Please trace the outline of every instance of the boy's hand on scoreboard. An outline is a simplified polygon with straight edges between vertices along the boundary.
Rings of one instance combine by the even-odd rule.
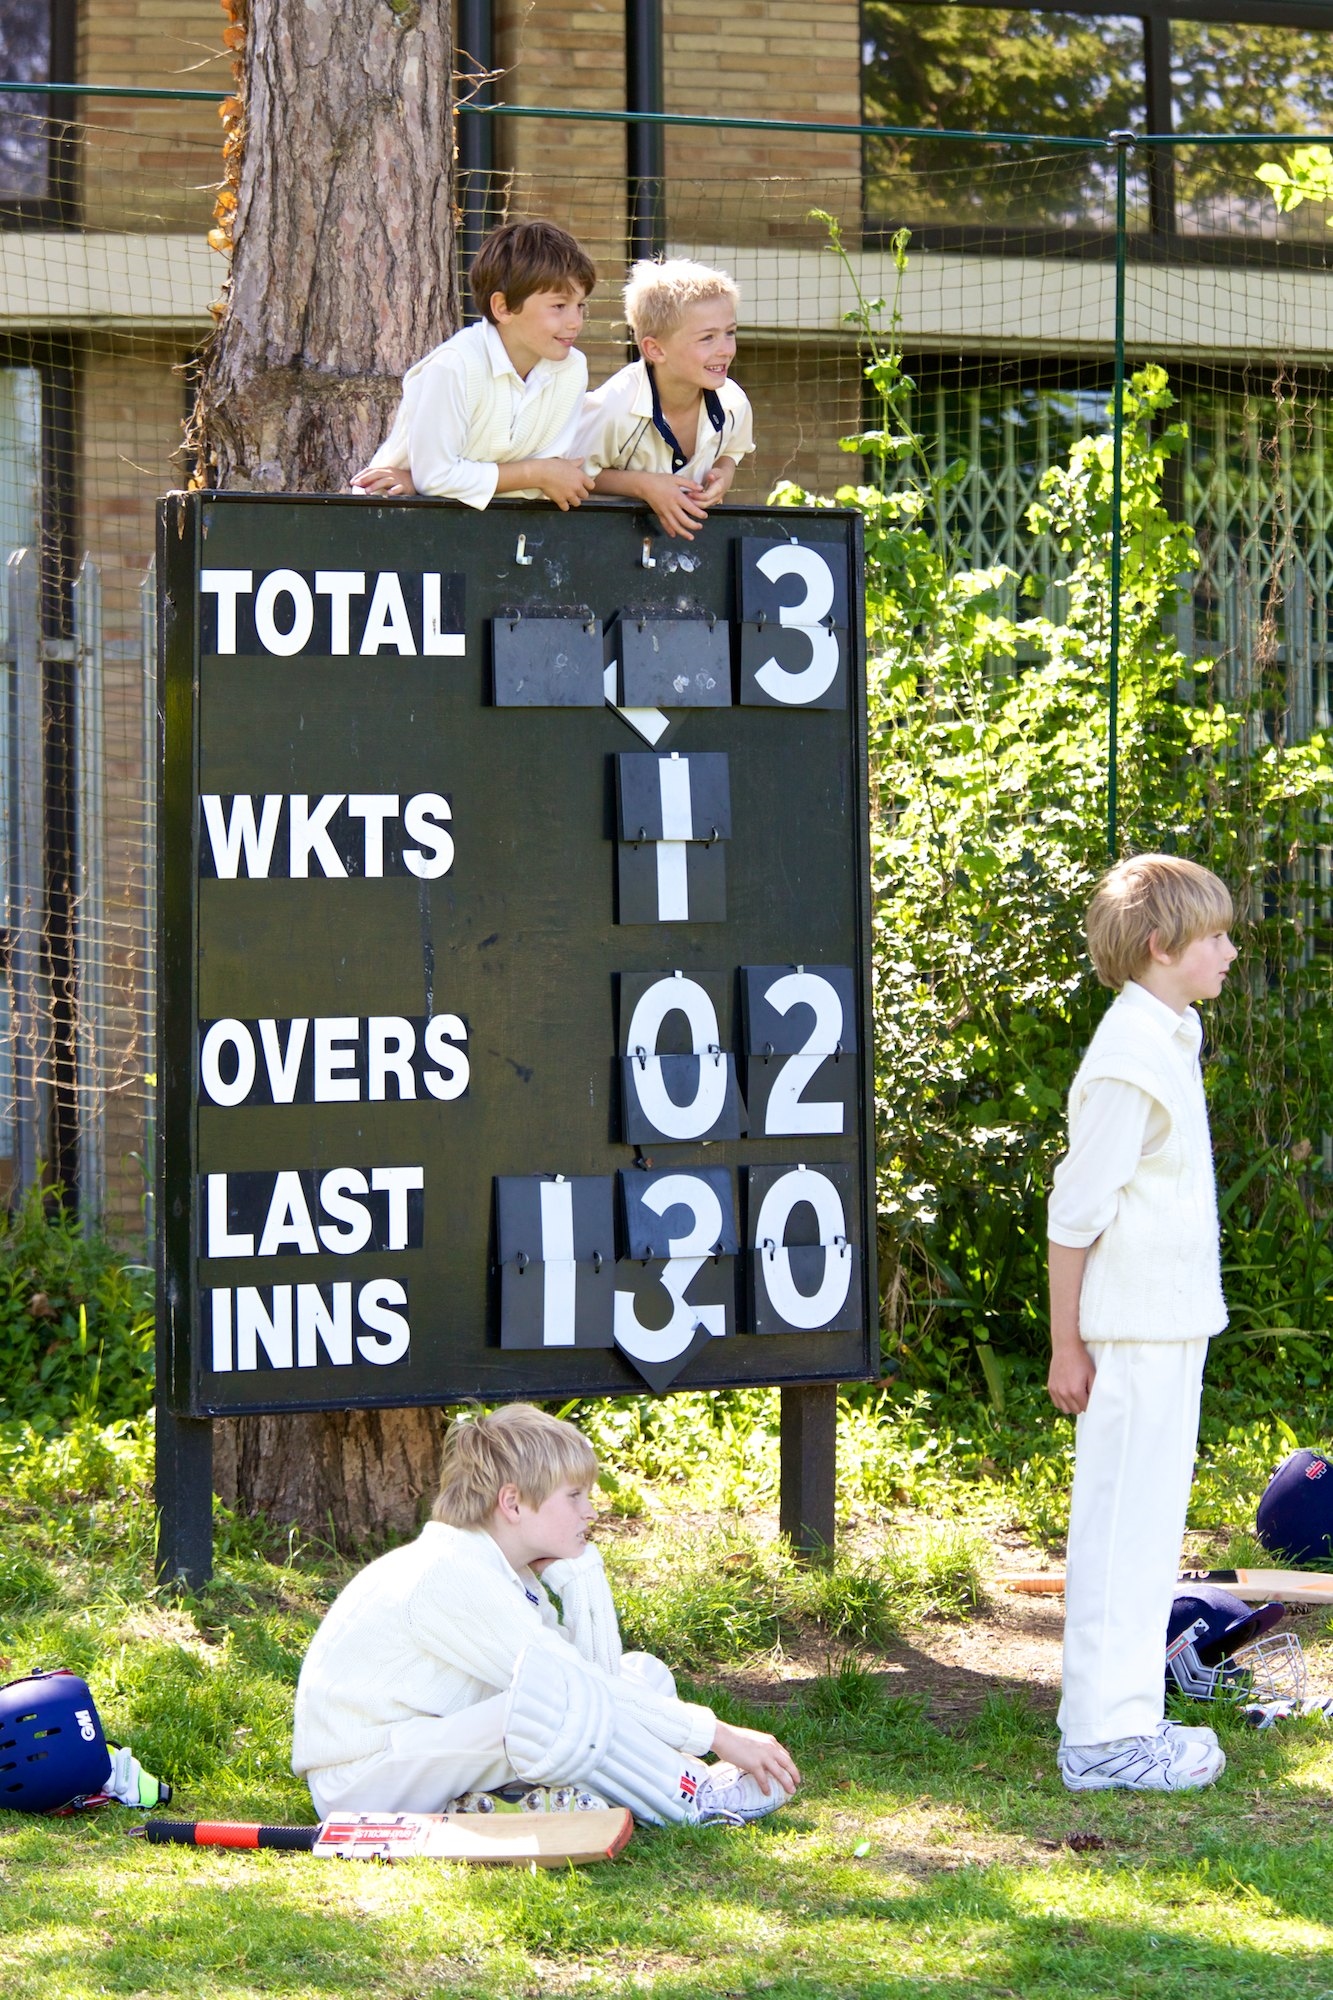
[[[737,469],[735,461],[723,458],[718,460],[705,476],[698,491],[701,503],[706,509],[724,500],[731,486]]]
[[[662,473],[641,475],[642,495],[668,536],[692,539],[694,531],[706,524],[707,516],[702,487],[696,482],[681,475]]]
[[[405,469],[389,466],[372,466],[364,469],[353,476],[349,483],[351,489],[367,494],[379,494],[391,497],[409,497],[415,495],[416,490],[409,472]]]
[[[580,461],[561,458],[539,458],[531,461],[532,475],[530,482],[563,511],[579,506],[594,491],[593,482]]]
[[[752,1776],[769,1791],[777,1783],[790,1797],[801,1782],[800,1774],[789,1752],[776,1738],[766,1732],[718,1722],[712,1745],[712,1752]]]

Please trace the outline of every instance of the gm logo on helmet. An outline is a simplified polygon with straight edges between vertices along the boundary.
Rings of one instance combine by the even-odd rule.
[[[89,1711],[85,1709],[75,1710],[75,1718],[78,1723],[80,1736],[84,1741],[91,1742],[96,1741],[97,1731]]]

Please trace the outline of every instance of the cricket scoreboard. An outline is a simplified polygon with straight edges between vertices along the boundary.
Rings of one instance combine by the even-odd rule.
[[[635,505],[538,506],[196,494],[165,500],[160,523],[164,735],[161,826],[159,1297],[168,1408],[186,1417],[854,1379],[870,1374],[877,1349],[862,561],[858,518],[836,510],[719,508],[694,542],[672,541]]]

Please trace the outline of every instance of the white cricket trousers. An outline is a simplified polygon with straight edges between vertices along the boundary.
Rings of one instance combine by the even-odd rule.
[[[454,1798],[469,1790],[494,1790],[519,1778],[505,1753],[504,1730],[508,1695],[506,1691],[446,1717],[418,1716],[391,1726],[387,1748],[372,1756],[307,1772],[306,1777],[316,1812],[322,1820],[335,1812],[396,1811],[439,1812]],[[628,1652],[621,1658],[620,1673],[661,1695],[675,1697],[675,1683],[669,1669],[652,1655]]]
[[[1194,1470],[1202,1374],[1208,1340],[1175,1342],[1090,1342],[1096,1373],[1087,1409],[1078,1417],[1067,1562],[1062,1699],[1058,1719],[1064,1740],[1073,1745],[1089,1745],[1152,1732],[1164,1715],[1166,1630],[1178,1582],[1182,1540]]]

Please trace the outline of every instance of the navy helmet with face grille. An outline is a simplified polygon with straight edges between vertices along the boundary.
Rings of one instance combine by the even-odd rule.
[[[48,1813],[101,1791],[111,1774],[112,1760],[88,1683],[65,1669],[25,1676],[0,1688],[0,1809]]]

